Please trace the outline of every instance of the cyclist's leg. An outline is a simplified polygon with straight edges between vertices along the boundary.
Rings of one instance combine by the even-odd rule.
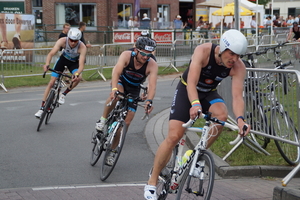
[[[201,96],[205,96],[205,98],[201,99],[200,100],[204,112],[207,110],[212,113],[212,117],[215,117],[223,121],[227,121],[228,111],[224,101],[220,95],[215,91],[213,91],[205,94],[201,93]],[[215,137],[211,137],[208,139],[207,148],[209,148],[218,137],[222,131],[223,126],[219,125],[217,125],[218,133],[213,133],[211,132],[209,133]],[[215,129],[210,129],[213,131],[215,131]]]
[[[128,112],[126,118],[125,117],[125,122],[127,126],[127,130],[130,125],[130,124],[134,117],[138,106],[137,105],[136,103],[129,102],[128,108]],[[135,98],[139,96],[140,92],[140,88],[138,87],[133,87],[128,84],[124,83],[123,85],[123,89],[125,94],[129,94],[130,93],[133,98]],[[113,141],[112,147],[114,148],[118,145],[120,136],[120,131],[119,129]]]
[[[110,106],[106,106],[109,105],[107,104],[111,102],[112,98],[114,98],[114,92],[110,92],[110,94],[105,103],[103,110],[103,112],[99,120],[96,121],[96,125],[95,128],[99,131],[103,131],[104,126],[106,122],[107,118],[115,106],[117,101],[117,99],[114,100]],[[119,92],[124,92],[124,89],[122,84],[120,83],[119,82],[117,88]]]
[[[184,134],[185,130],[182,126],[183,123],[189,120],[190,116],[189,115],[189,110],[191,106],[187,94],[186,87],[180,82],[177,87],[174,98],[172,102],[170,117],[168,134],[164,141],[160,145],[156,153],[154,160],[153,168],[152,173],[148,181],[148,185],[155,186],[157,185],[158,177],[161,171],[166,165],[170,158],[173,149],[177,144]],[[153,195],[145,186],[144,198],[145,197]]]

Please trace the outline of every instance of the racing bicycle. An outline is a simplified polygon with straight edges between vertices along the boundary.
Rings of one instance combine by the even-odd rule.
[[[129,103],[133,103],[143,107],[145,106],[138,104],[138,102],[144,102],[140,97],[133,98],[130,94],[126,94],[116,90],[115,96],[118,100],[114,108],[110,113],[105,124],[103,131],[94,131],[92,134],[92,141],[93,146],[91,155],[90,159],[90,163],[93,167],[97,163],[102,153],[105,152],[104,155],[101,170],[101,174],[100,179],[103,181],[107,179],[112,172],[118,160],[122,150],[124,144],[127,131],[127,126],[125,122],[126,117],[128,112]],[[118,144],[116,148],[113,148],[113,140],[119,138]],[[141,89],[143,90],[144,96],[147,94],[147,87],[140,85]],[[148,118],[147,112],[142,118],[143,119]],[[114,100],[113,100],[106,105],[110,106]],[[153,105],[148,104],[148,110]]]
[[[48,70],[54,72],[58,74],[58,78],[56,79],[54,84],[51,89],[47,98],[44,105],[43,112],[39,120],[37,131],[39,131],[42,124],[45,118],[45,122],[46,126],[48,124],[53,113],[56,108],[59,107],[59,103],[58,102],[61,88],[63,87],[63,77],[67,77],[67,78],[71,79],[73,78],[69,75],[65,73],[49,68]],[[45,78],[46,72],[44,72],[43,77],[44,78]],[[72,83],[71,81],[70,87],[72,87]]]
[[[193,199],[200,199],[209,200],[212,194],[214,184],[215,170],[215,166],[213,157],[211,153],[207,151],[207,141],[210,137],[214,137],[217,132],[217,126],[222,126],[227,127],[233,130],[238,130],[237,126],[220,120],[211,116],[211,112],[206,114],[200,114],[200,118],[205,118],[205,123],[203,127],[191,127],[198,118],[190,119],[187,123],[183,124],[187,131],[200,132],[202,133],[198,143],[193,150],[188,150],[183,157],[182,155],[183,149],[185,145],[186,137],[185,133],[173,150],[172,155],[165,168],[161,172],[158,178],[158,182],[156,192],[159,200],[166,200],[168,193],[176,193],[176,200]],[[151,168],[149,175],[151,176],[152,170]]]

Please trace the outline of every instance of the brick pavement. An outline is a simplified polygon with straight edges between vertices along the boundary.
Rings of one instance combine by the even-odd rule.
[[[8,189],[0,190],[0,199],[3,200],[140,200],[142,199],[144,184],[111,184],[109,185],[96,185],[74,186],[51,187],[45,188],[30,188]],[[250,178],[240,178],[238,179],[219,179],[215,181],[213,193],[211,200],[263,200],[273,200],[273,195],[274,187],[281,185],[281,179],[274,179]],[[300,186],[300,178],[291,180],[290,185],[296,185]],[[167,200],[175,199],[175,195],[169,195]],[[288,199],[292,200],[292,198]]]

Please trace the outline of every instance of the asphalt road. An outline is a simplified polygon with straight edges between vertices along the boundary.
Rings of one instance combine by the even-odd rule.
[[[10,188],[31,187],[40,187],[83,184],[99,184],[132,182],[137,183],[145,183],[148,178],[148,172],[152,164],[154,156],[149,149],[143,132],[147,121],[140,120],[144,113],[140,107],[129,129],[123,150],[117,165],[108,179],[104,183],[100,179],[100,168],[101,164],[99,161],[94,167],[90,166],[89,161],[92,145],[90,141],[92,131],[94,131],[95,121],[99,118],[102,113],[105,101],[110,91],[109,82],[97,81],[95,82],[83,82],[73,91],[67,95],[65,104],[59,107],[54,113],[48,125],[42,125],[41,130],[36,132],[38,121],[34,116],[35,112],[39,109],[43,92],[45,87],[27,87],[14,89],[10,89],[7,93],[0,91],[0,148],[1,155],[0,164],[0,189]],[[154,100],[154,108],[152,116],[170,106],[174,90],[178,81],[178,79],[172,84],[175,76],[159,77],[156,96]]]

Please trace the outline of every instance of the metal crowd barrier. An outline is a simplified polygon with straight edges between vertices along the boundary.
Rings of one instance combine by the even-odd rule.
[[[1,81],[0,85],[7,93],[7,90],[4,84],[5,78],[21,77],[28,76],[36,76],[41,75],[43,71],[42,67],[45,63],[46,58],[48,54],[53,48],[39,48],[37,49],[15,49],[3,50],[0,54],[0,69]],[[86,59],[85,70],[97,69],[99,62],[100,45],[94,45],[90,48],[88,48]],[[52,59],[51,64],[53,65],[59,57],[61,52],[58,52]]]
[[[247,68],[247,75],[245,83],[244,97],[245,103],[245,116],[248,123],[250,123],[252,129],[257,135],[280,141],[283,139],[287,140],[286,143],[296,146],[290,153],[299,153],[299,137],[298,133],[300,126],[300,113],[299,109],[300,95],[300,73],[298,70],[282,69],[267,69]],[[225,101],[229,111],[229,115],[231,119],[235,119],[235,115],[232,111],[233,109],[231,91],[231,79],[226,79],[218,86],[218,91]],[[275,135],[273,127],[278,125],[279,122],[275,119],[282,117],[282,112],[273,112],[275,110],[281,107],[281,106],[296,130],[292,128],[289,123],[288,128],[276,129],[277,133]],[[282,181],[284,186],[288,183],[291,179],[300,169],[300,165],[298,162],[298,166],[287,175]],[[259,104],[263,109],[262,113],[257,111]],[[232,148],[230,154],[242,143],[240,143]],[[292,154],[295,156],[295,160],[300,160],[298,154]],[[283,131],[279,134],[278,133],[279,131]],[[224,157],[224,158],[229,156],[229,154]],[[261,122],[264,125],[260,125]]]

